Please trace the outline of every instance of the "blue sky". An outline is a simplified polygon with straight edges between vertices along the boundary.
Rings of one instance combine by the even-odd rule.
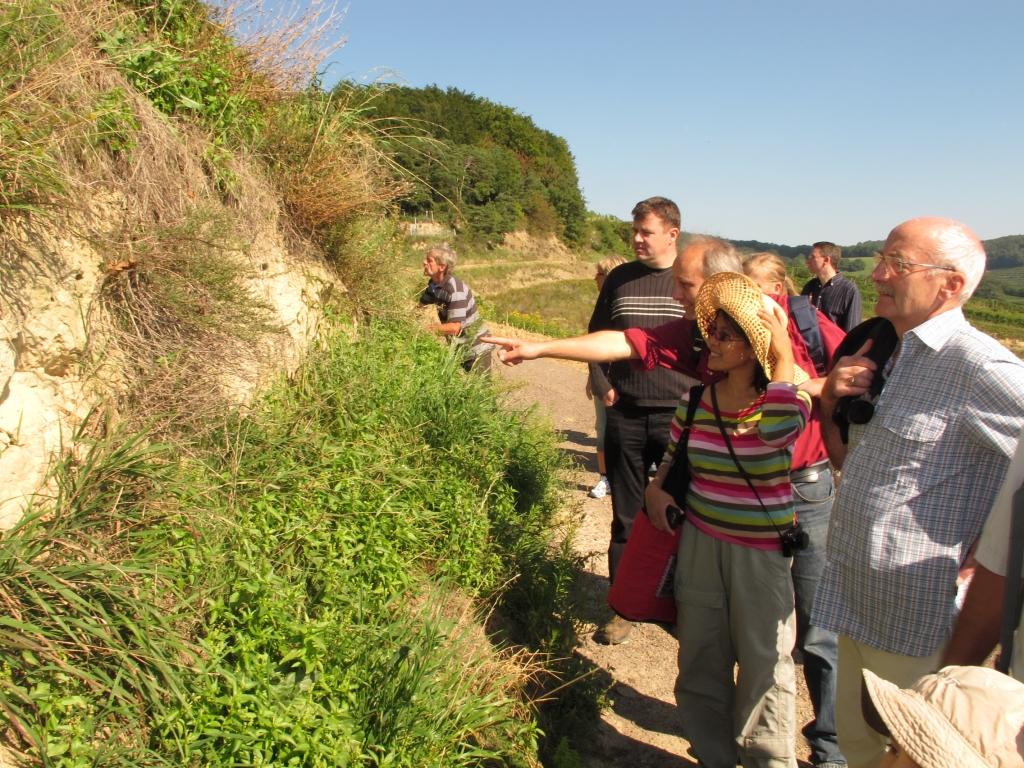
[[[963,2],[900,0],[841,3],[830,0],[653,0],[645,4],[524,0],[505,4],[482,0],[350,0],[339,30],[348,41],[333,57],[324,79],[330,84],[342,78],[458,88],[512,107],[569,142],[589,209],[626,218],[635,201],[659,193],[679,202],[686,230],[790,244],[826,239],[845,244],[883,237],[898,222],[917,215],[943,215],[964,220],[984,238],[1024,233],[1024,4],[1021,0]]]

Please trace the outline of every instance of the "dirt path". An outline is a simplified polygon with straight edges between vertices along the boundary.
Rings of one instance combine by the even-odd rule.
[[[672,634],[657,625],[638,625],[627,644],[609,647],[594,642],[592,632],[612,615],[604,602],[607,589],[607,550],[611,516],[611,499],[592,500],[585,493],[596,480],[594,417],[592,402],[585,398],[586,367],[581,364],[541,359],[515,367],[505,367],[495,360],[495,376],[519,387],[508,394],[510,404],[521,406],[535,405],[565,437],[562,447],[579,461],[582,469],[573,475],[583,508],[583,520],[574,542],[576,551],[586,559],[580,587],[580,605],[585,623],[577,653],[604,672],[609,686],[610,707],[604,711],[597,739],[583,757],[586,768],[600,768],[627,765],[637,768],[677,768],[697,765],[680,735],[673,694],[677,644]],[[797,721],[800,725],[810,718],[809,700],[803,686],[802,671],[798,668],[799,695]],[[522,332],[491,326],[496,334],[524,336]],[[800,739],[798,757],[807,759],[806,744]]]

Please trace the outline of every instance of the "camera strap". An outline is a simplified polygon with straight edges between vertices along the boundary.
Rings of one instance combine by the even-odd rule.
[[[724,426],[719,410],[716,393],[716,384],[711,384],[711,401],[716,422],[723,439],[733,461],[742,476],[753,493],[768,520],[778,535],[782,539],[783,533],[775,522],[765,506],[750,477],[738,459]]]

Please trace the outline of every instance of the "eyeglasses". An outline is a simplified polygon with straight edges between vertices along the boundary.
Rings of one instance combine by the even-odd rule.
[[[740,343],[744,342],[745,340],[739,337],[734,336],[716,328],[709,328],[707,332],[707,341],[714,340],[721,344]]]
[[[956,272],[956,268],[948,266],[908,261],[891,255],[875,254],[874,258],[876,266],[884,264],[887,270],[898,276],[902,276],[911,272],[927,269],[935,269]]]

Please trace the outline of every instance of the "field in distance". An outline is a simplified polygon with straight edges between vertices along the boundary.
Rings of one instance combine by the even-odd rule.
[[[594,276],[596,262],[607,255],[593,251],[573,252],[553,238],[535,239],[521,232],[508,236],[503,247],[491,249],[461,247],[457,272],[470,285],[488,319],[557,338],[585,333],[597,293]],[[968,302],[965,311],[972,324],[999,339],[1019,356],[1024,357],[1024,266],[988,269],[974,297]],[[861,290],[865,315],[872,316],[876,293],[870,279],[873,259],[855,258],[844,264],[844,273],[856,281]],[[798,290],[810,277],[802,257],[789,260],[789,271]],[[424,243],[413,251],[421,256]]]

